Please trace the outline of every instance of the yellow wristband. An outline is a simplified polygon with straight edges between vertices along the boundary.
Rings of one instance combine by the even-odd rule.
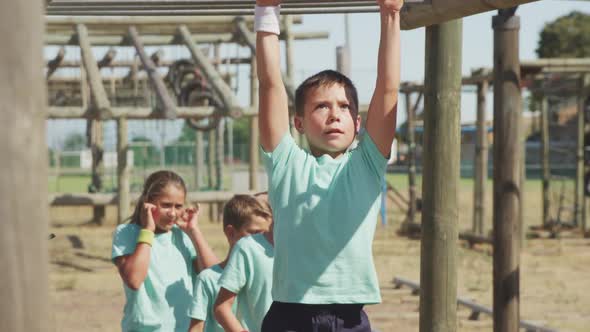
[[[146,229],[141,229],[139,233],[139,235],[137,239],[137,243],[145,243],[151,246],[153,242],[155,236],[154,232],[151,231]]]

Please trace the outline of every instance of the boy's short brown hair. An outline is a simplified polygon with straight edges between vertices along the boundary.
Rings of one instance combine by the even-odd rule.
[[[223,226],[224,228],[231,225],[238,230],[251,220],[252,216],[258,216],[270,220],[272,220],[271,212],[256,198],[250,195],[239,194],[234,196],[225,204],[223,212]]]
[[[336,84],[343,86],[350,104],[351,112],[355,120],[358,115],[358,96],[356,88],[350,79],[341,73],[333,70],[324,70],[308,78],[300,84],[295,93],[295,114],[299,116],[304,116],[304,106],[307,92],[315,88],[322,86],[330,86]]]

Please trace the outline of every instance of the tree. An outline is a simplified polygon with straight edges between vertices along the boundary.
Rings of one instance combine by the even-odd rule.
[[[63,145],[63,150],[73,151],[77,151],[85,149],[87,145],[87,139],[85,135],[81,133],[76,132],[69,134],[65,139]]]
[[[554,21],[546,24],[541,33],[538,47],[536,51],[539,58],[577,58],[590,57],[590,15],[575,11],[567,15],[558,18]]]

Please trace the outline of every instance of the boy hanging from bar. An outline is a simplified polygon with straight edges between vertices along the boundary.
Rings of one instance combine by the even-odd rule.
[[[269,197],[274,213],[275,255],[272,292],[273,302],[263,322],[262,331],[372,331],[362,306],[381,302],[380,291],[372,256],[372,241],[380,206],[381,184],[386,168],[395,131],[399,82],[400,44],[400,12],[403,0],[376,0],[380,7],[381,32],[378,57],[376,86],[369,107],[364,133],[360,135],[358,147],[349,149],[359,132],[361,121],[356,89],[348,77],[331,70],[322,71],[305,80],[296,90],[294,126],[309,142],[309,152],[298,147],[289,132],[289,111],[288,100],[281,76],[279,42],[279,0],[257,0],[255,27],[257,32],[256,55],[259,84],[259,117],[260,139],[269,180]]]

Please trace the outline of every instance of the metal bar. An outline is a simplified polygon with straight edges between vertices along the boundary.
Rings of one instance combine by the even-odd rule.
[[[74,5],[67,3],[59,3],[51,4],[47,9],[56,10],[109,10],[113,9],[126,10],[138,10],[161,9],[197,9],[195,10],[204,9],[253,9],[252,3],[240,4],[235,4],[217,3],[206,5],[191,2],[187,3],[155,3],[148,6],[144,6],[133,4],[115,2],[107,4],[99,3],[90,3],[82,6],[78,4]],[[321,2],[317,3],[313,2],[286,3],[281,5],[281,10],[297,8],[308,8],[310,7],[317,8],[352,7],[375,6],[375,0],[369,1],[341,1]]]
[[[94,10],[66,9],[53,9],[49,8],[46,15],[53,16],[63,15],[66,16],[167,16],[171,15],[178,16],[217,16],[234,15],[238,16],[254,14],[254,9],[214,9],[210,10],[204,9],[185,10],[181,9],[161,10],[155,9],[129,10],[107,9]],[[361,7],[349,7],[327,8],[303,8],[284,9],[280,12],[285,15],[327,14],[356,13],[372,13],[379,12],[379,6],[365,6]]]

